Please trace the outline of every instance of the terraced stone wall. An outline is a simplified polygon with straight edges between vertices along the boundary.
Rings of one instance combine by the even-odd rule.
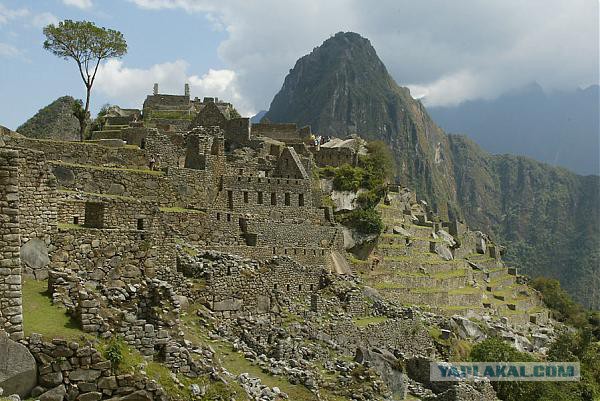
[[[56,201],[56,181],[47,164],[43,153],[29,149],[19,148],[19,160],[18,164],[19,172],[19,183],[20,201],[19,205],[21,238],[23,244],[34,238],[39,238],[49,245],[50,235],[56,231],[57,208]]]
[[[15,150],[0,147],[0,331],[6,331],[13,340],[23,339],[22,312],[21,261],[19,252],[21,243],[19,213],[20,204],[19,181],[19,153]]]
[[[70,163],[101,166],[107,164],[126,166],[132,166],[145,167],[148,163],[145,150],[134,147],[109,147],[96,143],[35,139],[24,137],[9,136],[11,137],[3,137],[8,146],[14,146],[43,151],[47,160],[59,160]]]

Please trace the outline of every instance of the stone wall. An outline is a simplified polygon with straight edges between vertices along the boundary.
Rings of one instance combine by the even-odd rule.
[[[160,211],[158,205],[152,202],[145,202],[134,198],[128,199],[120,197],[101,196],[92,194],[82,194],[75,192],[60,191],[58,194],[58,222],[64,224],[73,224],[86,225],[85,217],[86,207],[86,203],[99,203],[103,205],[103,211],[102,228],[116,228],[128,230],[136,230],[151,231],[159,229],[157,217]]]
[[[256,123],[252,125],[252,135],[257,136],[263,136],[285,142],[301,142],[302,138],[302,131],[300,131],[295,123]]]
[[[24,244],[31,239],[36,238],[44,241],[47,246],[50,242],[50,236],[56,231],[57,217],[56,190],[57,185],[56,180],[50,169],[42,152],[20,148],[19,153],[19,180],[20,202],[19,208],[22,243]]]
[[[20,163],[18,151],[0,147],[0,330],[6,331],[12,339],[17,340],[23,338],[22,311],[21,264],[19,251],[21,243],[20,236],[19,213],[19,172],[18,167]]]
[[[310,180],[279,178],[244,176],[238,175],[236,176],[227,176],[223,177],[223,190],[220,199],[223,208],[234,210],[262,211],[271,210],[275,207],[288,207],[291,214],[296,210],[303,214],[303,208],[307,209],[312,207],[312,201]]]
[[[53,239],[55,249],[51,256],[51,269],[68,268],[76,272],[78,276],[92,282],[116,282],[139,278],[144,274],[151,277],[154,275],[155,261],[159,253],[158,249],[152,246],[154,241],[150,234],[143,231],[136,231],[84,228],[74,229],[60,229]]]
[[[330,148],[325,147],[321,147],[313,153],[316,164],[320,167],[330,166],[337,167],[341,166],[345,164],[352,164],[354,160],[354,151],[351,149],[346,147]]]
[[[288,257],[273,257],[261,263],[257,261],[215,251],[206,251],[195,256],[181,255],[178,264],[178,269],[187,277],[206,279],[206,286],[203,291],[204,301],[213,311],[227,316],[240,313],[261,314],[277,311],[289,304],[289,299],[294,299],[296,303],[304,304],[307,310],[310,306],[311,298],[322,286],[322,281],[325,273],[323,269],[308,268],[299,264]]]
[[[430,356],[436,353],[435,345],[425,325],[417,318],[394,319],[390,318],[382,322],[370,324],[365,327],[359,327],[350,320],[335,322],[324,326],[321,332],[314,333],[316,338],[333,341],[344,349],[346,353],[353,354],[357,347],[389,349],[394,349],[407,356]]]
[[[24,342],[33,355],[38,365],[38,387],[34,388],[32,396],[39,399],[48,400],[62,399],[88,401],[98,401],[103,399],[122,400],[157,400],[166,401],[169,397],[156,382],[141,375],[125,374],[115,375],[112,369],[111,362],[105,359],[97,349],[89,345],[83,346],[76,342],[70,342],[60,339],[55,339],[50,342],[43,341],[40,335],[33,334]]]
[[[152,201],[164,206],[174,206],[194,208],[201,208],[206,207],[209,196],[208,185],[212,177],[204,171],[200,170],[169,168],[166,173],[156,171],[113,168],[103,168],[55,163],[54,171],[57,176],[59,185],[64,189],[75,190],[91,193],[123,196],[148,201]]]
[[[103,146],[97,143],[63,141],[36,139],[18,136],[2,137],[8,145],[43,151],[47,160],[59,160],[70,163],[78,164],[103,165],[108,164],[126,166],[134,166],[143,167],[147,166],[146,151],[138,148],[130,147],[113,147]]]

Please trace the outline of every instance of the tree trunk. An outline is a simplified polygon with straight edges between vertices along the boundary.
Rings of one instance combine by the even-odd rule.
[[[82,120],[80,120],[80,141],[84,141],[84,135],[87,123],[88,116],[89,112],[90,101],[91,87],[86,85],[86,100],[84,110],[84,115]]]

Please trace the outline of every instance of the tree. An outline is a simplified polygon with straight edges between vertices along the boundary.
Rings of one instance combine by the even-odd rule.
[[[91,90],[101,61],[110,58],[118,58],[127,53],[127,45],[122,33],[118,31],[96,26],[93,22],[65,20],[58,23],[58,27],[52,23],[44,28],[43,32],[46,37],[43,48],[66,60],[71,59],[75,60],[79,69],[80,75],[86,87],[86,99],[82,117],[77,116],[80,123],[80,137],[82,141],[89,116],[90,98]]]

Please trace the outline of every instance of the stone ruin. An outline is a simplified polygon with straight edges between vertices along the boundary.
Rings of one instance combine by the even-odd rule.
[[[362,148],[356,138],[331,141],[330,145],[312,145],[310,127],[299,128],[292,124],[253,123],[237,114],[232,105],[215,98],[191,99],[187,85],[183,95],[160,95],[157,84],[141,110],[112,107],[101,131],[93,132],[91,141],[73,142],[33,139],[2,129],[0,143],[0,328],[14,340],[21,340],[40,364],[37,394],[56,393],[56,399],[98,400],[117,395],[120,387],[137,388],[153,400],[166,396],[154,385],[137,379],[112,376],[97,350],[55,340],[50,345],[36,337],[24,339],[21,288],[22,272],[37,279],[47,279],[53,303],[65,308],[85,332],[101,338],[120,337],[147,358],[161,362],[172,371],[194,379],[210,368],[195,361],[181,333],[179,313],[190,304],[205,305],[214,316],[228,321],[223,335],[242,335],[235,326],[257,328],[254,334],[244,334],[250,354],[266,350],[282,357],[282,346],[271,324],[255,325],[288,314],[330,323],[295,334],[328,342],[349,355],[362,346],[392,378],[397,375],[370,348],[395,347],[399,358],[423,349],[423,358],[437,353],[428,333],[418,328],[413,311],[394,306],[394,302],[432,305],[440,315],[449,315],[442,305],[464,305],[466,314],[473,310],[544,324],[548,318],[533,293],[527,302],[515,301],[516,271],[507,269],[501,262],[501,250],[484,233],[472,232],[459,221],[444,222],[410,191],[392,185],[379,209],[387,228],[373,254],[379,259],[378,272],[395,271],[393,275],[378,278],[387,284],[377,290],[358,285],[351,273],[360,270],[361,265],[339,266],[346,263],[344,229],[334,221],[332,208],[322,204],[323,194],[313,175],[315,166],[337,166],[353,162]],[[402,263],[403,258],[415,254],[432,256],[436,263]],[[382,319],[376,330],[358,327],[351,319]],[[441,274],[458,259],[464,264],[465,275]],[[290,375],[311,388],[312,376],[290,368]],[[71,358],[70,367],[58,375],[53,365],[62,357]],[[411,274],[396,274],[399,267]],[[509,336],[505,325],[497,329]]]

